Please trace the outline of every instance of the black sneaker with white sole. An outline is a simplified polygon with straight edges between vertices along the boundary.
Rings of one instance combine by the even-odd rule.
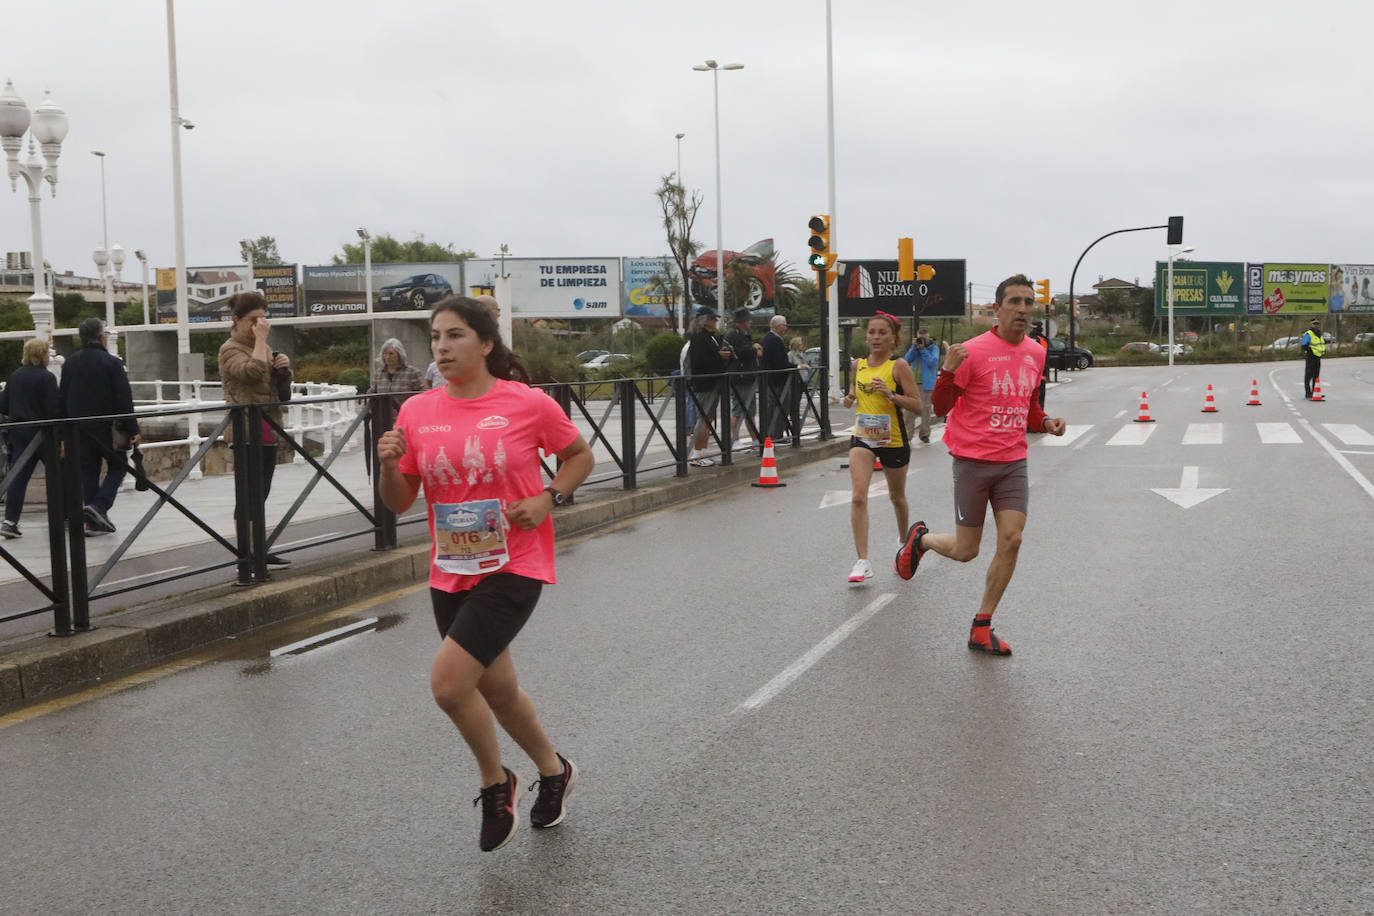
[[[563,767],[562,773],[554,776],[545,776],[541,774],[539,779],[530,789],[539,791],[530,813],[531,824],[537,828],[548,828],[559,824],[567,814],[566,799],[570,795],[578,775],[578,769],[574,763],[558,754],[558,758]]]
[[[479,845],[482,852],[493,851],[502,847],[512,838],[518,825],[518,815],[515,803],[516,792],[518,788],[518,777],[508,768],[504,768],[506,776],[504,780],[481,790],[478,798],[474,799],[474,806],[480,804],[482,809],[482,820]]]
[[[6,520],[0,523],[0,537],[7,539],[12,539],[19,538],[23,536],[17,523]]]
[[[290,560],[279,556],[275,554],[268,554],[265,559],[265,563],[268,567],[279,568],[289,567],[292,564]]]

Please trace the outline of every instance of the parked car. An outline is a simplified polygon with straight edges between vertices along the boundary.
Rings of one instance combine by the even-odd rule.
[[[1364,332],[1366,333],[1360,333],[1355,335],[1353,341],[1356,345],[1368,342],[1374,342],[1374,333]]]
[[[1120,348],[1120,352],[1142,352],[1155,353],[1160,352],[1160,347],[1152,342],[1140,341],[1136,341],[1127,343]]]
[[[448,295],[452,294],[451,284],[439,274],[425,273],[410,276],[397,283],[382,287],[379,294],[380,305],[400,309],[422,310]]]
[[[1175,355],[1180,355],[1193,352],[1193,347],[1189,345],[1181,343],[1175,343],[1171,345],[1165,344],[1158,345],[1157,349],[1160,354],[1167,356],[1171,346]]]
[[[755,243],[741,252],[726,250],[722,252],[725,269],[729,269],[732,262],[739,260],[751,266],[748,294],[744,305],[754,312],[772,306],[774,298],[774,276],[771,260],[774,250],[773,239],[766,239]],[[716,280],[717,250],[713,249],[701,253],[688,267],[688,281],[693,300],[700,304],[717,307]]]
[[[591,371],[599,371],[612,368],[614,363],[628,361],[632,359],[631,355],[622,353],[605,353],[582,364],[583,369]]]
[[[1047,338],[1046,369],[1086,369],[1094,364],[1094,357],[1092,351],[1086,348],[1076,346],[1070,347],[1062,338]]]
[[[1283,337],[1277,339],[1272,343],[1262,348],[1267,351],[1272,351],[1292,349],[1296,350],[1301,347],[1302,334],[1297,336]],[[1329,333],[1323,333],[1322,337],[1328,349],[1334,349],[1336,345],[1335,338]]]
[[[608,355],[609,351],[601,349],[589,349],[578,353],[575,358],[579,364],[584,364],[598,357]]]

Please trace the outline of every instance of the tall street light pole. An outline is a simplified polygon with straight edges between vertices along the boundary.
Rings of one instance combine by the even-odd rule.
[[[1167,277],[1167,305],[1168,327],[1168,364],[1171,368],[1174,363],[1174,301],[1173,264],[1176,256],[1192,252],[1196,249],[1189,247],[1175,251],[1176,245],[1169,245]]]
[[[835,165],[835,144],[833,84],[833,52],[831,0],[826,0],[826,77],[827,121],[827,164],[829,232],[830,251],[838,251],[836,234],[837,214]],[[838,291],[828,299],[828,327],[822,328],[822,345],[830,358],[822,365],[833,365],[835,370],[829,373],[830,399],[837,400],[841,395],[839,384],[840,377],[839,366],[846,364],[838,358],[839,309]]]
[[[688,327],[687,313],[689,309],[688,284],[686,276],[681,274],[681,292],[679,304],[681,332],[685,335]],[[681,154],[681,143],[685,136],[685,132],[678,132],[674,135],[677,142],[677,183],[682,192],[682,202],[685,207],[685,184],[682,177]]]
[[[12,82],[7,80],[4,90],[0,95],[0,146],[5,152],[12,191],[17,189],[17,180],[22,174],[28,187],[31,217],[34,294],[27,300],[37,335],[46,339],[50,337],[54,319],[52,297],[43,256],[40,206],[42,182],[47,181],[54,198],[58,177],[57,166],[61,145],[70,127],[65,112],[52,101],[50,93],[45,92],[44,100],[32,113],[15,91]],[[19,157],[26,131],[29,137],[28,161],[21,163]],[[41,146],[44,163],[37,161],[35,143]]]
[[[195,126],[180,116],[179,107],[173,0],[166,0],[169,65],[170,113],[174,224],[177,348],[179,363],[179,376],[185,381],[192,361],[182,357],[190,354],[188,300],[182,183],[180,131]]]
[[[141,249],[136,249],[135,256],[139,260],[141,267],[143,322],[145,326],[149,325],[150,321],[148,294],[148,265],[146,252]]]
[[[105,319],[108,349],[114,355],[118,356],[118,335],[115,318],[113,282],[121,270],[124,259],[124,251],[121,246],[116,245],[117,252],[110,247],[108,236],[108,218],[105,161],[106,153],[101,150],[92,150],[91,154],[100,160],[102,217],[102,245],[95,250],[93,258],[98,270],[98,274],[103,283],[105,298]]]
[[[1069,289],[1069,345],[1071,349],[1076,345],[1076,305],[1074,297],[1074,289],[1077,271],[1083,259],[1092,248],[1105,239],[1115,235],[1131,232],[1154,230],[1163,228],[1167,230],[1166,243],[1170,245],[1182,244],[1183,216],[1170,216],[1166,224],[1115,230],[1098,237],[1080,254],[1071,273]]]
[[[717,310],[724,313],[726,305],[723,259],[723,228],[721,162],[720,147],[718,76],[719,70],[741,70],[744,65],[736,63],[718,66],[717,61],[708,59],[702,65],[694,65],[693,69],[699,71],[711,71],[713,79],[716,188],[717,257],[716,262],[717,283],[716,288]]]

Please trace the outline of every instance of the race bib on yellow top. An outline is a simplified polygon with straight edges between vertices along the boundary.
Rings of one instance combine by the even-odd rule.
[[[887,447],[891,441],[891,417],[887,414],[870,414],[860,413],[855,415],[854,435],[866,445],[872,448]]]
[[[440,571],[462,575],[479,575],[495,572],[509,561],[504,514],[499,499],[485,499],[459,503],[433,503],[435,550],[434,564]]]

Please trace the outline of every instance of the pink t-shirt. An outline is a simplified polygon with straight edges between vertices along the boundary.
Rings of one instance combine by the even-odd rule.
[[[1036,397],[1045,359],[1045,350],[1028,336],[1015,346],[1006,342],[993,330],[964,342],[969,354],[954,371],[954,384],[963,390],[948,416],[943,439],[951,454],[961,458],[998,462],[1009,462],[1025,459],[1027,452],[1026,432],[1031,400]]]
[[[394,427],[403,431],[409,447],[398,463],[402,473],[422,478],[431,534],[430,586],[453,593],[473,588],[487,573],[468,575],[445,571],[437,565],[435,505],[481,504],[482,500],[498,500],[503,517],[507,504],[541,493],[544,487],[539,456],[556,453],[574,442],[579,433],[556,402],[544,392],[516,381],[498,380],[486,394],[472,399],[453,398],[444,386],[412,396],[401,407]],[[548,583],[555,583],[554,530],[551,514],[534,530],[526,531],[500,519],[505,528],[504,564],[498,569]],[[497,520],[492,512],[486,527],[494,527]]]

